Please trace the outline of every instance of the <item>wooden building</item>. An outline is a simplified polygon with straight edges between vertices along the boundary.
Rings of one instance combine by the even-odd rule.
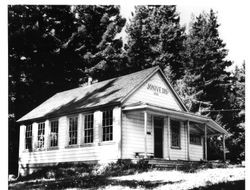
[[[18,120],[20,127],[19,168],[19,174],[25,175],[40,167],[59,163],[70,162],[110,162],[119,159],[135,159],[142,156],[146,157],[161,158],[169,160],[187,160],[194,161],[207,160],[207,137],[214,135],[223,135],[224,139],[227,132],[214,121],[208,118],[190,113],[180,99],[162,71],[159,67],[153,67],[148,69],[127,75],[82,87],[62,92],[56,94],[27,114]]]

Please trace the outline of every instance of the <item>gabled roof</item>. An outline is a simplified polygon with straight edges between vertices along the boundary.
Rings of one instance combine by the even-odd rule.
[[[157,66],[130,74],[115,78],[100,82],[87,86],[81,87],[66,91],[61,92],[56,94],[28,113],[18,120],[18,122],[36,119],[43,118],[49,118],[72,113],[75,113],[82,110],[86,110],[107,105],[113,105],[122,103],[137,87],[142,85],[148,78],[158,71],[162,73],[161,69]],[[180,100],[178,96],[176,97],[186,112],[184,104]]]

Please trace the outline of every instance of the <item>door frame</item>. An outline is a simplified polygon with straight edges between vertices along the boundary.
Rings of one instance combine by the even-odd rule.
[[[162,132],[162,157],[163,159],[165,155],[164,146],[165,139],[164,138],[164,125],[165,125],[164,121],[164,117],[161,115],[152,115],[152,126],[153,130],[152,130],[153,132],[152,137],[153,143],[152,141],[154,156],[155,154],[155,126],[154,124],[155,118],[160,119],[163,121]]]

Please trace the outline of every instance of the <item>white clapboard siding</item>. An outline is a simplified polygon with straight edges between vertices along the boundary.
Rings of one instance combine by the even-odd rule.
[[[202,145],[196,145],[190,144],[190,160],[193,161],[201,161],[199,160],[203,159],[203,149]]]
[[[181,148],[179,149],[175,149],[171,148],[171,140],[170,142],[170,159],[173,160],[179,160],[177,159],[183,160],[187,160],[187,131],[185,129],[183,122],[181,122],[180,139],[181,137]],[[170,138],[171,139],[171,135]],[[171,131],[170,132],[171,134]]]
[[[123,115],[122,120],[122,158],[127,159],[125,158],[129,158],[131,159],[135,158],[135,153],[138,152],[144,152],[144,117],[143,112],[128,112],[130,113],[121,114]],[[153,153],[153,143],[152,145],[153,140],[152,133],[150,134],[152,135],[147,135],[147,152],[149,153]],[[152,131],[152,119],[151,115],[148,114],[147,131]]]
[[[94,143],[96,144],[100,142],[101,142],[102,136],[102,113],[101,111],[97,111],[95,112],[94,113]]]
[[[166,116],[164,119],[164,127],[163,134],[164,132],[163,137],[164,141],[162,142],[164,142],[163,145],[163,158],[167,159],[171,158],[169,157],[169,153],[170,147],[169,146],[170,142],[169,137],[170,130],[168,124],[169,126],[168,122],[168,118]]]
[[[59,127],[58,130],[59,134],[58,137],[58,141],[59,149],[64,149],[65,147],[66,145],[67,147],[68,137],[68,120],[66,116],[62,116],[64,117],[61,117],[58,119],[59,123],[58,122]]]
[[[44,145],[45,147],[49,147],[50,145],[50,130],[51,132],[50,124],[49,120],[47,120],[43,123],[45,123],[45,138]]]
[[[79,161],[100,160],[100,161],[105,160],[112,160],[117,159],[117,155],[113,153],[116,152],[118,147],[116,143],[113,144],[105,145],[89,147],[73,148],[69,148],[58,150],[43,151],[29,152],[25,152],[21,153],[21,164],[30,164],[45,163],[62,162]]]
[[[203,160],[203,155],[204,145],[203,140],[205,139],[201,138],[201,145],[196,145],[190,144],[190,160],[194,161],[198,161]]]
[[[122,158],[126,159],[127,158],[134,158],[136,152],[144,152],[144,117],[143,112],[139,112],[133,111],[135,112],[129,112],[125,114],[123,112],[122,125]],[[181,142],[181,149],[175,149],[171,148],[171,131],[167,129],[168,123],[167,125],[167,120],[165,117],[164,122],[164,129],[163,131],[164,135],[163,146],[164,158],[166,159],[170,158],[170,160],[188,160],[187,153],[187,131],[185,127],[183,122],[181,122],[181,128],[180,132]],[[190,160],[200,160],[202,157],[202,146],[193,148],[192,144],[190,147]],[[147,135],[147,153],[154,153],[153,132],[151,135]],[[148,117],[147,130],[152,132],[152,115],[149,114]],[[168,157],[168,150],[170,155]],[[168,149],[168,145],[170,146]]]
[[[119,107],[115,107],[113,110],[113,125],[114,127],[113,126],[114,137],[113,135],[114,140],[117,144],[117,158],[121,159],[121,108]]]
[[[101,161],[108,160],[116,160],[121,156],[118,150],[120,146],[121,136],[121,121],[120,123],[121,115],[121,110],[118,106],[113,109],[113,137],[114,137],[112,142],[102,142],[101,138],[102,122],[101,116],[103,112],[99,111],[94,112],[94,141],[91,145],[85,146],[80,146],[83,141],[84,136],[83,135],[82,130],[84,130],[84,113],[77,115],[78,117],[79,130],[78,133],[79,134],[78,147],[68,147],[69,134],[68,133],[69,124],[67,116],[63,116],[58,118],[59,124],[59,130],[58,149],[53,150],[51,149],[36,151],[29,152],[24,150],[25,126],[21,126],[20,141],[20,149],[23,149],[20,152],[20,165],[30,164],[47,163],[60,162],[83,161],[97,160]],[[34,140],[37,139],[37,123],[33,123],[33,134]],[[47,142],[45,149],[49,147],[49,142]],[[45,120],[46,124],[49,125],[49,120]],[[44,133],[49,137],[49,131]],[[49,127],[46,127],[46,130],[49,130]],[[33,146],[35,148],[35,141]]]
[[[26,126],[25,125],[21,125],[20,127],[19,140],[19,158],[21,153],[22,152],[25,150],[25,136]]]
[[[161,74],[157,73],[153,76],[147,81],[136,91],[126,100],[125,105],[128,105],[134,103],[140,102],[149,103],[163,107],[164,107],[177,110],[182,110],[182,109],[177,100],[171,91],[168,86],[160,75]],[[148,85],[149,84],[150,84],[163,88],[167,89],[168,93],[167,94],[161,93],[155,93],[154,91],[147,89]]]
[[[35,122],[33,123],[32,124],[32,147],[37,147],[38,143],[38,124],[39,123]]]

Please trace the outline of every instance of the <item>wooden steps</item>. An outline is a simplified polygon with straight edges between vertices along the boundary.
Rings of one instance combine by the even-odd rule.
[[[155,168],[160,168],[182,170],[188,169],[192,169],[196,168],[201,164],[197,161],[191,161],[177,160],[173,160],[157,159],[149,159],[148,162],[148,164]]]

